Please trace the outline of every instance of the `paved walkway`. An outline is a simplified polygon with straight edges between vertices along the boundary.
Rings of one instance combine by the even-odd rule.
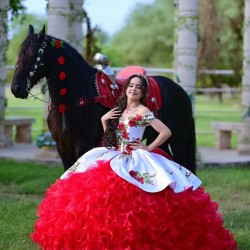
[[[50,164],[62,164],[60,159],[57,153],[55,152],[40,150],[33,144],[15,144],[12,146],[4,148],[0,148],[0,158],[14,159],[20,161],[29,161],[42,162]],[[197,163],[198,167],[221,165],[221,166],[244,165],[250,166],[250,155],[242,156],[238,154],[236,150],[217,150],[213,148],[207,148],[203,147],[198,149],[198,157],[199,159]]]

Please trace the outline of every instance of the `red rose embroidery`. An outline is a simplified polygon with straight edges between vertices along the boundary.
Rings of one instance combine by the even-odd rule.
[[[136,119],[135,117],[136,121],[141,121],[142,120],[142,116],[140,115],[136,115]]]
[[[81,108],[87,105],[88,104],[88,100],[82,99],[84,98],[79,98],[78,105],[80,108]]]
[[[125,130],[122,134],[122,137],[126,139],[129,139],[128,134]]]
[[[61,65],[63,65],[65,62],[65,58],[62,56],[61,55],[58,59],[58,63]]]
[[[66,105],[62,104],[60,105],[59,106],[59,111],[60,113],[64,113],[66,109]]]
[[[129,143],[127,146],[126,144],[126,151],[127,153],[131,153],[133,149],[130,145]]]
[[[138,175],[138,172],[137,172],[133,170],[129,171],[130,176],[135,179],[142,184],[144,184],[144,178],[143,177]]]
[[[60,48],[61,46],[61,41],[59,40],[55,40],[55,46],[56,48]]]
[[[65,95],[67,93],[67,89],[66,88],[62,88],[60,91],[60,95]]]
[[[66,77],[66,73],[62,71],[62,72],[59,73],[59,78],[60,80],[64,80]]]
[[[130,176],[134,178],[138,175],[137,174],[134,170],[130,170],[132,171],[129,171]]]
[[[144,184],[144,180],[143,177],[138,177],[136,178],[140,183]]]
[[[123,123],[119,123],[118,128],[120,130],[125,130],[125,124]]]
[[[133,119],[129,120],[128,124],[130,127],[134,127],[136,124],[136,119],[135,118],[131,118]]]

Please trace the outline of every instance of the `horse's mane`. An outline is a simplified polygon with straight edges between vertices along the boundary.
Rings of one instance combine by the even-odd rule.
[[[16,65],[19,69],[21,72],[25,71],[25,67],[26,63],[24,62],[29,61],[33,61],[35,56],[35,54],[34,54],[37,38],[35,34],[34,34],[27,37],[26,38],[22,43],[19,49],[19,53],[18,58]]]
[[[89,64],[81,54],[73,47],[67,42],[63,40],[64,53],[67,55],[70,55],[71,58],[74,58],[74,60],[80,68],[81,66],[84,71],[88,70],[87,71],[92,73],[96,73],[97,70]],[[51,41],[52,39],[56,39],[61,40],[57,38],[49,35],[46,35],[46,39],[47,41]],[[88,75],[86,72],[85,73],[85,75]]]
[[[62,49],[57,49],[51,45],[51,41],[55,39],[61,41],[61,40],[52,36],[46,35],[46,40],[50,50],[50,58],[51,70],[53,67],[53,72],[51,72],[51,82],[50,87],[51,93],[56,93],[54,96],[54,100],[55,104],[60,103],[65,103],[68,107],[72,105],[73,110],[75,106],[79,102],[80,98],[88,98],[92,99],[93,97],[98,95],[96,91],[95,84],[95,80],[97,69],[90,65],[78,51],[67,42],[63,41]],[[61,71],[65,72],[66,76],[66,79],[61,81],[58,76]],[[60,89],[63,88],[67,89],[67,95],[63,96],[58,94]],[[64,56],[65,62],[62,66],[58,62],[58,58]]]

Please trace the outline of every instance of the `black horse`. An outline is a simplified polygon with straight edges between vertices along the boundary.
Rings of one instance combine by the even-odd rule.
[[[107,112],[109,108],[96,101],[99,94],[96,88],[96,78],[98,70],[87,63],[79,53],[66,42],[45,34],[45,27],[36,35],[32,26],[30,24],[27,36],[21,46],[12,83],[11,90],[15,97],[24,99],[27,98],[31,89],[41,78],[46,77],[48,82],[48,87],[51,100],[48,118],[48,126],[53,138],[56,142],[58,152],[62,160],[65,170],[69,168],[82,154],[96,146],[100,145],[103,133],[102,126],[100,120],[101,116]],[[180,86],[168,78],[161,76],[152,76],[157,81],[162,97],[162,107],[156,112],[156,116],[166,124],[172,132],[171,138],[161,146],[161,149],[171,155],[176,162],[195,172],[196,161],[195,156],[196,150],[194,121],[192,115],[192,106],[188,95]],[[145,132],[145,137],[150,143],[156,135],[154,131],[148,127]]]

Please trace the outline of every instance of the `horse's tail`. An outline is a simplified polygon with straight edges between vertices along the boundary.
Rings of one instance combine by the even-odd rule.
[[[196,172],[196,141],[195,128],[195,124],[193,116],[192,117],[188,134],[188,137],[186,149],[186,159],[188,168],[191,172],[195,174]]]

